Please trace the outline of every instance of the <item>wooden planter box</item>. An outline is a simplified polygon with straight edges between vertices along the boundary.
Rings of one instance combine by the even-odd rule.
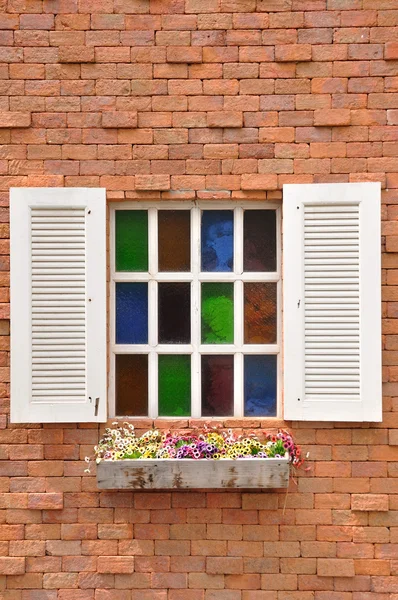
[[[279,458],[203,460],[181,459],[151,459],[108,461],[101,461],[97,466],[97,484],[100,489],[158,489],[223,488],[287,488],[289,480],[289,457]]]

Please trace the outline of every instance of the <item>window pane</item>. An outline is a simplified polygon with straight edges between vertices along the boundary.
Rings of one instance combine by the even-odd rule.
[[[158,283],[158,297],[159,343],[175,343],[179,344],[190,343],[191,337],[190,297],[190,283]]]
[[[144,344],[148,342],[148,287],[147,283],[134,283],[120,282],[116,284],[116,344]]]
[[[244,213],[244,270],[253,272],[264,271],[276,271],[276,211],[272,210],[246,210]]]
[[[116,271],[144,272],[148,272],[148,215],[147,211],[141,210],[123,211],[116,211]]]
[[[125,415],[138,416],[146,416],[148,413],[148,355],[116,355],[116,415],[121,416]]]
[[[234,295],[233,283],[202,283],[201,290],[201,335],[202,343],[206,344],[229,343],[234,343],[234,310],[233,293]]]
[[[201,251],[202,255],[201,259],[202,271],[206,272],[229,272],[233,270],[233,210],[204,210],[202,213],[201,236]]]
[[[244,358],[244,416],[276,416],[277,377],[277,357],[274,355],[246,355]]]
[[[164,272],[185,272],[190,271],[190,211],[184,210],[162,210],[158,212],[158,257],[159,271]]]
[[[244,283],[244,343],[249,344],[267,344],[276,343],[277,334],[277,314],[276,297],[277,283],[268,283],[258,282],[256,283]]]
[[[233,416],[234,378],[234,355],[202,355],[202,367],[201,371],[202,379],[202,416]]]
[[[158,363],[159,375],[159,416],[189,416],[191,413],[191,355],[159,355]]]

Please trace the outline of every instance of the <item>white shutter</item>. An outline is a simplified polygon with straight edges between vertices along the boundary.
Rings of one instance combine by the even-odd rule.
[[[86,188],[14,188],[10,194],[11,282],[11,422],[103,422],[106,418],[106,214],[105,190]]]
[[[380,183],[353,183],[349,184],[322,184],[284,185],[283,192],[284,325],[284,415],[286,419],[320,421],[380,421],[382,416],[381,367],[381,274]]]

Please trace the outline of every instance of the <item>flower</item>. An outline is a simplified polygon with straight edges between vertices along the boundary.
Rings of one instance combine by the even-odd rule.
[[[129,459],[180,459],[209,460],[265,458],[282,458],[287,455],[291,464],[297,468],[301,466],[305,460],[302,456],[300,447],[296,445],[291,434],[285,430],[279,430],[277,434],[263,432],[258,436],[252,432],[245,435],[237,435],[230,428],[226,431],[206,426],[201,430],[187,431],[176,433],[169,431],[161,432],[155,429],[149,430],[140,436],[136,435],[133,425],[127,422],[120,425],[114,422],[115,428],[106,428],[103,437],[94,448],[94,458],[97,463],[103,460],[110,461]],[[90,458],[86,457],[86,462],[90,463]]]

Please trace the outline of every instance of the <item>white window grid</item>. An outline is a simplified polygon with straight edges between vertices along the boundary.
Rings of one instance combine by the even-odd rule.
[[[108,395],[110,416],[119,417],[116,413],[116,398],[115,357],[119,354],[148,354],[148,415],[144,417],[130,417],[136,419],[154,418],[172,419],[184,417],[158,417],[158,355],[163,354],[180,354],[191,355],[191,419],[201,418],[201,355],[234,355],[234,411],[230,418],[244,418],[244,356],[249,354],[256,355],[277,355],[277,412],[274,418],[279,418],[281,414],[281,383],[282,379],[281,352],[282,323],[281,236],[281,204],[257,201],[253,202],[225,201],[179,202],[134,201],[112,204],[110,211],[110,370]],[[158,344],[158,302],[157,285],[161,282],[191,282],[191,344]],[[273,282],[277,284],[277,344],[244,344],[244,303],[243,288],[245,282]],[[191,210],[191,272],[158,272],[158,210]],[[230,282],[234,284],[234,344],[201,344],[201,282]],[[232,272],[201,272],[201,214],[202,210],[234,210],[234,267]],[[276,210],[276,272],[243,272],[243,228],[244,210]],[[148,272],[116,272],[115,267],[115,213],[122,210],[148,210]],[[148,282],[148,344],[116,344],[115,339],[116,330],[115,291],[117,282]],[[218,420],[225,417],[206,417],[206,420]],[[263,420],[270,417],[258,417]]]

